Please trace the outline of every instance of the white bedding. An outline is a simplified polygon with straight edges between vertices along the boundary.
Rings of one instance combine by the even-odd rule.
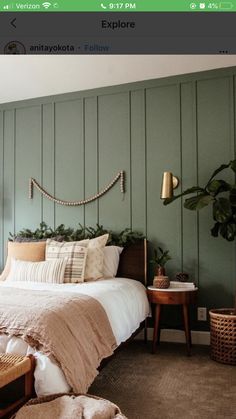
[[[138,327],[141,322],[148,316],[150,310],[145,288],[141,283],[127,278],[115,278],[91,282],[79,284],[54,284],[27,282],[2,282],[0,286],[6,287],[27,288],[38,290],[46,289],[61,293],[69,292],[82,293],[90,296],[96,299],[100,302],[107,314],[115,337],[118,345],[127,340]],[[63,373],[55,363],[46,356],[30,347],[21,339],[4,335],[0,335],[0,353],[16,353],[22,355],[33,353],[37,360],[35,372],[35,389],[38,396],[61,392],[68,392],[70,389],[66,381]]]

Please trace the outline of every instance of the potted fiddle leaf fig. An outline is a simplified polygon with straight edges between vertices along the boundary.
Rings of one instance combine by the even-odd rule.
[[[214,223],[211,229],[211,235],[214,237],[222,236],[226,241],[233,241],[236,237],[236,183],[231,183],[224,181],[226,180],[215,178],[219,173],[226,170],[232,170],[233,174],[236,175],[236,159],[231,161],[227,164],[223,164],[213,172],[206,185],[202,187],[196,186],[189,188],[180,194],[164,200],[164,205],[167,205],[179,198],[191,194],[195,195],[186,199],[185,198],[184,207],[190,210],[199,210],[210,205],[212,206],[212,216]]]

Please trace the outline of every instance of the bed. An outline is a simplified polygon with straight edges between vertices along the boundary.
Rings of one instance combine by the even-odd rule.
[[[0,291],[5,292],[4,289],[13,293],[15,288],[20,292],[26,292],[30,289],[34,294],[47,292],[58,298],[61,297],[82,295],[86,297],[90,297],[100,303],[107,315],[115,340],[115,346],[118,348],[132,336],[142,327],[149,313],[149,305],[146,294],[147,266],[146,262],[147,256],[147,244],[145,239],[125,248],[121,255],[118,270],[117,277],[113,278],[79,284],[55,284],[16,282],[10,284],[6,282],[0,284]],[[35,349],[26,341],[19,337],[2,334],[0,336],[0,352],[5,353],[15,353],[23,355],[32,353],[36,357],[35,381],[35,391],[38,396],[42,396],[54,393],[63,393],[68,392],[72,389],[63,371],[51,356]]]

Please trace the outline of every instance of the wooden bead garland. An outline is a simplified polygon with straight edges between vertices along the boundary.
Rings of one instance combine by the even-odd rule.
[[[59,199],[58,199],[50,194],[41,186],[39,184],[34,178],[30,178],[29,183],[29,199],[33,199],[33,187],[35,186],[43,196],[56,203],[59,204],[67,206],[77,206],[84,205],[93,201],[101,197],[102,196],[112,188],[116,182],[120,179],[120,189],[121,193],[125,193],[125,175],[124,171],[120,171],[108,185],[100,192],[91,197],[84,200],[76,201],[67,201]]]

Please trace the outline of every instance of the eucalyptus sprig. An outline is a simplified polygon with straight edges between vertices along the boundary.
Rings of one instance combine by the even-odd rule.
[[[10,241],[34,241],[45,240],[49,238],[54,238],[61,241],[77,241],[85,239],[91,239],[107,233],[109,234],[108,245],[126,246],[139,240],[144,239],[144,235],[140,232],[136,231],[132,231],[132,229],[128,228],[125,229],[120,232],[114,232],[105,228],[101,225],[97,224],[96,227],[85,227],[79,224],[79,228],[75,229],[69,227],[68,229],[64,224],[59,225],[54,231],[51,227],[49,227],[45,222],[41,222],[39,227],[34,230],[27,229],[23,229],[15,234],[9,233],[10,237],[9,238]]]

